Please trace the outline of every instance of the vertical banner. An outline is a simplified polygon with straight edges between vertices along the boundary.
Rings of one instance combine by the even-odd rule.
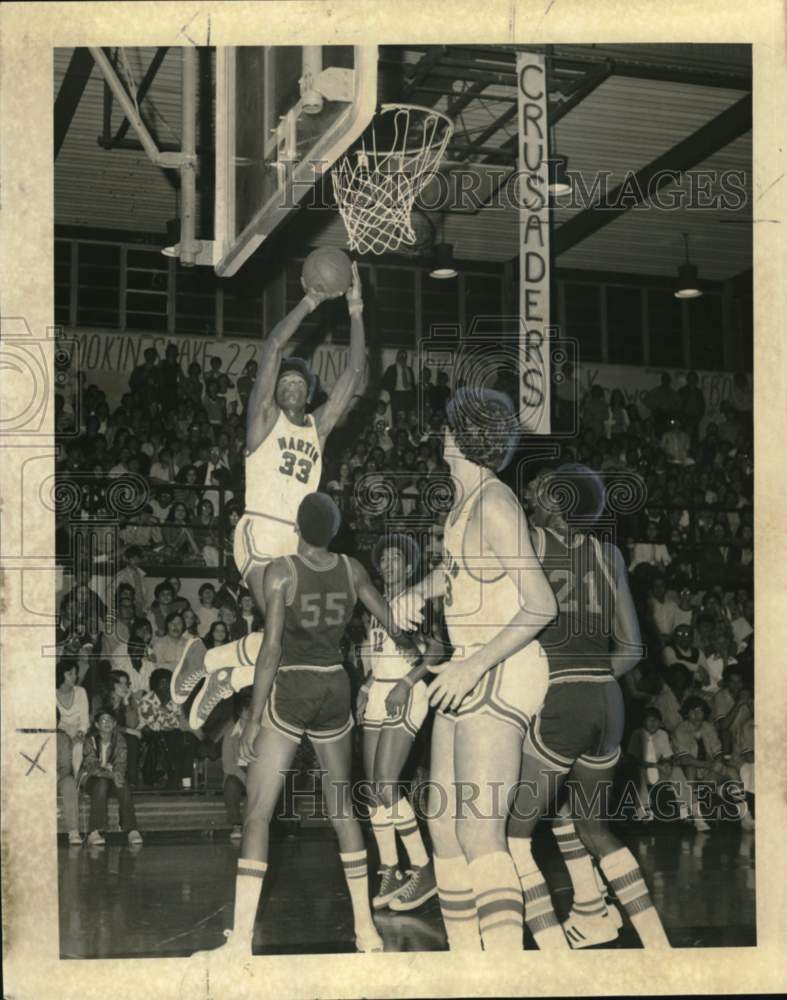
[[[520,288],[519,392],[520,420],[524,429],[530,434],[550,434],[550,389],[549,366],[550,286],[547,87],[545,56],[529,52],[518,52],[517,59],[518,125],[519,145],[517,190],[519,205]]]

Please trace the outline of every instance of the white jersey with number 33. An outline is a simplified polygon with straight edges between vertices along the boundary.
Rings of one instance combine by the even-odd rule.
[[[321,447],[313,416],[307,417],[308,424],[304,426],[292,424],[282,410],[271,431],[260,445],[245,458],[245,500],[246,514],[259,515],[294,524],[300,503],[309,494],[318,490],[322,471]]]

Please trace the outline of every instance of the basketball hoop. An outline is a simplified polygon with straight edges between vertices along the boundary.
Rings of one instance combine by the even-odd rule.
[[[332,171],[332,184],[341,217],[347,232],[350,249],[362,253],[380,254],[398,249],[401,245],[413,246],[418,240],[410,219],[415,198],[435,173],[453,132],[453,124],[447,116],[434,109],[411,105],[385,104],[361,140],[360,147],[342,157]]]

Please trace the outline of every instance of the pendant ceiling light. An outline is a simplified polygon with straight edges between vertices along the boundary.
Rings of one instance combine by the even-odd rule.
[[[699,298],[703,293],[699,287],[698,268],[690,262],[689,256],[688,233],[683,234],[685,250],[685,262],[678,269],[678,277],[677,286],[674,294],[675,298],[684,299]]]

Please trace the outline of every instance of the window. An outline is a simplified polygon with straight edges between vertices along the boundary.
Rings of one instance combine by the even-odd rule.
[[[237,276],[221,281],[223,292],[223,328],[226,335],[260,336],[263,328],[263,298],[262,281],[251,275],[247,276],[242,269]]]
[[[615,364],[640,364],[644,361],[643,351],[642,308],[642,289],[631,286],[607,286],[605,290],[606,298],[606,312],[608,347],[608,362]]]
[[[675,298],[671,290],[647,289],[648,313],[648,329],[650,348],[650,361],[654,366],[682,367],[684,363],[683,356],[683,334],[681,300]]]
[[[168,259],[157,250],[146,250],[129,247],[127,254],[126,322],[128,328],[144,330],[167,331],[168,271]]]
[[[702,369],[720,369],[725,367],[724,360],[722,321],[722,300],[720,295],[706,294],[697,299],[688,300],[690,339],[690,367]]]
[[[68,325],[70,321],[70,268],[72,245],[71,241],[56,240],[54,251],[55,308],[55,321],[57,325]]]
[[[580,362],[602,360],[601,339],[601,311],[600,286],[596,285],[567,282],[565,286],[565,312],[567,337],[578,340],[578,358]]]
[[[387,346],[401,346],[411,348],[415,345],[416,326],[415,271],[411,268],[377,267],[375,271],[374,322],[375,332],[380,342]]]
[[[212,268],[202,267],[183,267],[178,263],[175,283],[176,295],[175,311],[176,315],[176,329],[178,333],[189,333],[213,337],[216,331],[216,301],[217,279]]]
[[[78,255],[78,282],[77,321],[80,325],[117,327],[119,322],[120,258],[120,249],[118,245],[99,243],[80,243],[74,248]]]

